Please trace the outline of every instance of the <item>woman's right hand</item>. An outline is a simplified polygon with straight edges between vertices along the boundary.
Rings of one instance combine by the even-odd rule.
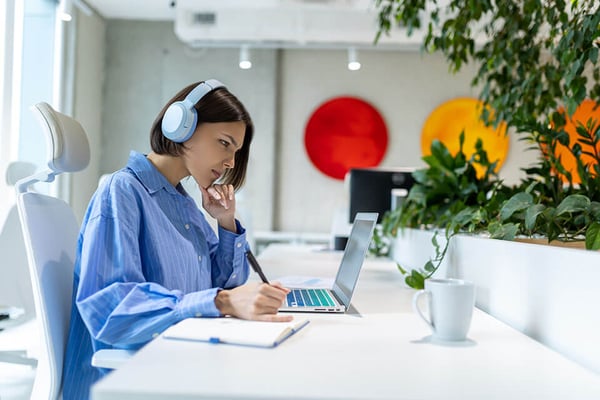
[[[229,315],[242,319],[263,321],[280,322],[287,322],[293,319],[293,315],[277,315],[278,310],[282,305],[286,297],[290,290],[282,286],[277,282],[273,282],[269,284],[253,282],[232,289],[219,291],[215,299],[215,304],[222,314]]]
[[[202,195],[202,205],[211,217],[217,220],[220,226],[232,232],[236,233],[235,214],[236,207],[235,196],[235,191],[233,185],[224,185],[214,184],[206,189],[199,185],[198,186]]]

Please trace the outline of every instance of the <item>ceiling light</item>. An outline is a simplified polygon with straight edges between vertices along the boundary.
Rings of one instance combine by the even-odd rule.
[[[240,48],[239,63],[239,67],[242,69],[249,69],[252,67],[252,63],[250,57],[249,50],[247,46],[243,46]]]
[[[348,62],[347,66],[350,71],[355,71],[360,69],[361,65],[358,59],[357,52],[355,48],[349,48],[348,51]]]

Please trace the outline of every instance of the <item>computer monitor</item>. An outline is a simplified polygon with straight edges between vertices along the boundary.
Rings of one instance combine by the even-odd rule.
[[[353,222],[357,212],[375,212],[379,213],[378,222],[379,224],[385,212],[391,210],[394,196],[398,189],[403,189],[398,196],[406,195],[414,183],[414,179],[411,174],[416,170],[413,168],[361,168],[349,170],[349,213],[348,222]]]

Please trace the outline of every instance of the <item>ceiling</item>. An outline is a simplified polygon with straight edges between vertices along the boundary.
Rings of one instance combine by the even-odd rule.
[[[71,0],[76,4],[86,3],[105,19],[158,20],[174,21],[175,33],[180,40],[193,46],[204,46],[249,45],[253,47],[276,47],[281,48],[304,47],[343,47],[372,48],[374,36],[377,31],[375,1],[371,0],[127,0]],[[395,35],[395,38],[382,37],[378,48],[385,46],[406,46],[406,35]],[[415,34],[408,44],[413,45],[419,40]]]
[[[121,0],[85,0],[85,2],[99,13],[103,18],[110,19],[129,19],[152,20],[173,20],[175,17],[175,8],[171,6],[174,0],[129,0],[125,1]]]
[[[90,6],[104,18],[109,19],[167,20],[175,20],[177,0],[74,0],[75,3],[80,2],[86,3]],[[195,2],[201,7],[208,4],[213,8],[231,9],[233,7],[263,9],[287,9],[291,11],[306,7],[334,7],[338,9],[350,9],[367,4],[372,5],[375,0],[210,0],[196,0]]]

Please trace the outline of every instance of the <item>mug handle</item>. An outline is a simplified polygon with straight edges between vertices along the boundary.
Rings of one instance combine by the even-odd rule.
[[[420,290],[413,295],[412,303],[412,307],[413,309],[420,317],[432,330],[433,332],[434,328],[434,327],[431,321],[427,319],[421,310],[418,305],[418,301],[421,296],[426,294],[430,294],[431,293],[427,290],[422,289],[424,290]]]

